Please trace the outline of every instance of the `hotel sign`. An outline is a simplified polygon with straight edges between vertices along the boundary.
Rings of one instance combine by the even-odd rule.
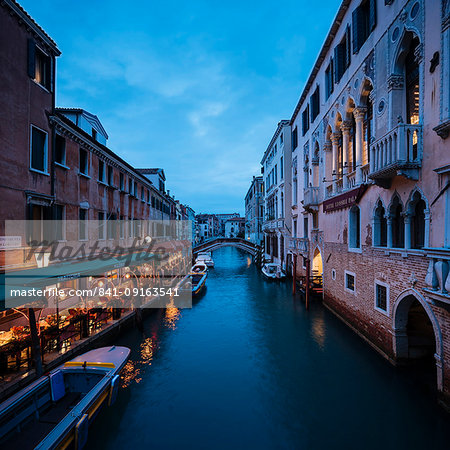
[[[323,211],[326,213],[333,212],[341,209],[348,208],[359,202],[360,199],[366,188],[366,185],[362,185],[357,188],[327,200],[323,201]]]
[[[0,250],[14,249],[19,248],[22,246],[22,237],[20,236],[0,236]]]

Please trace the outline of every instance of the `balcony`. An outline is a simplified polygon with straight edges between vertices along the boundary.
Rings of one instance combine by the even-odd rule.
[[[319,201],[319,188],[317,187],[308,187],[310,188],[304,190],[304,198],[303,202],[305,209],[316,210],[318,209]]]
[[[265,221],[262,226],[264,232],[265,231],[270,231],[281,230],[285,227],[285,223],[284,219],[271,219]]]
[[[450,305],[450,249],[438,248],[434,249],[427,249],[427,255],[429,259],[429,264],[425,280],[426,290],[429,295],[436,301]]]
[[[289,248],[299,254],[306,256],[308,255],[309,247],[309,239],[307,238],[291,238],[289,242]]]
[[[418,180],[419,172],[421,165],[422,150],[423,142],[421,125],[401,124],[376,141],[370,146],[371,158],[369,178],[373,180],[376,184],[385,188],[389,188],[394,177],[400,175],[413,180]]]

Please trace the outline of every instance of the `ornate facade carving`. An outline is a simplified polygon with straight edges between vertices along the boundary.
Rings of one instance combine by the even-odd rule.
[[[394,90],[399,90],[403,89],[404,85],[404,77],[401,75],[391,74],[387,80],[388,84],[388,89],[389,91]]]

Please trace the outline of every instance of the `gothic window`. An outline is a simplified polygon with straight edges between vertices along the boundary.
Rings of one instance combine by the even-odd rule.
[[[370,161],[370,146],[373,127],[373,106],[368,94],[366,105],[366,111],[364,119],[364,133],[363,164],[368,164]],[[370,87],[369,95],[372,90],[372,85]]]
[[[425,216],[426,204],[419,193],[420,192],[415,192],[412,199],[408,209],[411,217],[411,247],[416,249],[420,249],[424,247],[425,237]]]
[[[419,121],[419,96],[420,92],[419,87],[419,66],[416,60],[415,52],[420,42],[418,38],[414,37],[411,41],[408,53],[405,58],[405,73],[406,101],[407,123],[412,124],[417,124]]]
[[[404,236],[404,224],[403,209],[398,197],[396,196],[393,201],[390,209],[390,213],[392,224],[392,246],[395,248],[404,248],[405,243]]]
[[[379,199],[377,206],[375,210],[374,221],[374,246],[387,247],[387,220],[385,216],[385,210],[381,201]]]
[[[351,143],[351,148],[352,152],[351,153],[352,157],[351,168],[350,166],[351,171],[355,171],[356,169],[356,122],[353,114],[351,114]]]
[[[341,178],[343,173],[343,149],[342,134],[339,138],[338,143],[337,155],[338,157],[337,172],[339,178]]]

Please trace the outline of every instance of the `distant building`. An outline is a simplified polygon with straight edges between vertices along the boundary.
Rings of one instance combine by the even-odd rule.
[[[166,179],[165,174],[163,169],[159,168],[141,168],[139,169],[135,169],[139,172],[152,182],[152,183],[161,193],[165,193],[165,183]]]
[[[220,228],[220,223],[216,215],[212,214],[200,214],[196,216],[199,228],[199,240],[202,241],[209,239],[213,237],[219,236]]]
[[[245,218],[239,217],[235,217],[228,219],[225,223],[225,237],[228,238],[234,238],[239,237],[244,238],[245,234]]]
[[[274,134],[265,152],[261,161],[262,169],[264,180],[264,209],[265,215],[263,223],[265,258],[280,264],[284,267],[286,264],[286,247],[291,235],[290,225],[291,221],[291,192],[292,194],[291,181],[292,174],[291,165],[291,155],[292,151],[291,142],[291,128],[288,120],[283,120],[279,122]]]
[[[217,214],[215,215],[217,218],[219,222],[219,235],[221,236],[225,236],[225,224],[227,220],[231,218],[240,217],[239,213],[224,213],[222,214]]]
[[[245,238],[251,242],[260,245],[263,239],[262,226],[264,207],[264,192],[263,177],[261,176],[256,177],[254,176],[249,189],[245,198]]]

